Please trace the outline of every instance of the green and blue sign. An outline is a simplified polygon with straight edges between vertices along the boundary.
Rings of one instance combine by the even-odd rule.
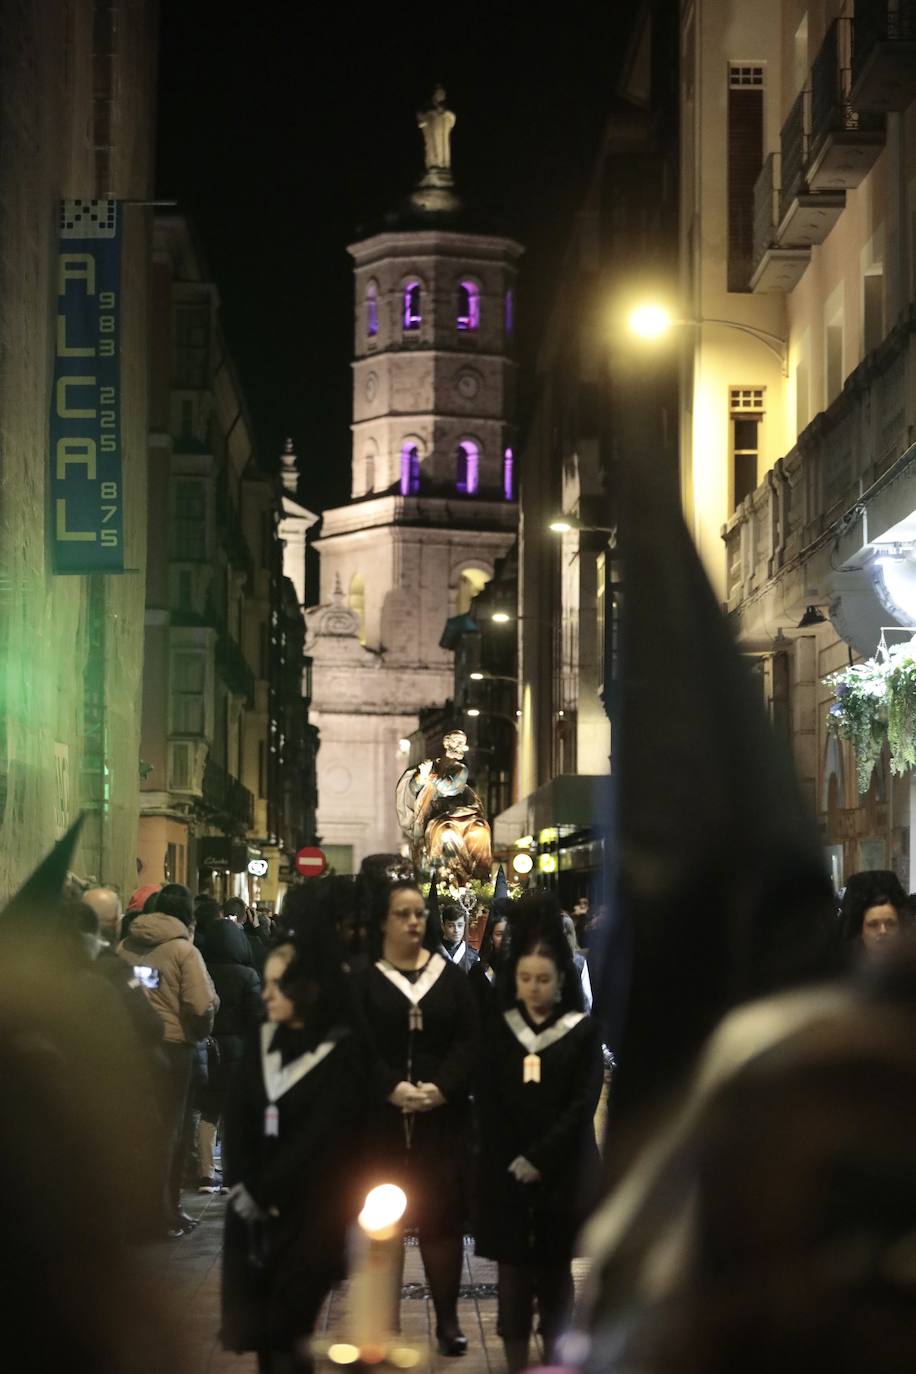
[[[56,351],[50,411],[50,532],[54,572],[60,574],[119,573],[124,571],[120,348],[120,304],[121,208],[116,200],[69,200],[61,202],[56,277]]]

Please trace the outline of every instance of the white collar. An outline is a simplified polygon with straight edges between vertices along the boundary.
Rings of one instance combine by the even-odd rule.
[[[461,963],[465,955],[467,947],[466,941],[462,940],[454,951],[450,952],[448,956],[451,962],[456,965]]]
[[[584,1013],[573,1011],[567,1012],[551,1025],[540,1032],[536,1032],[530,1028],[518,1009],[512,1008],[504,1013],[504,1019],[517,1040],[530,1054],[537,1054],[556,1043],[584,1019]]]
[[[264,1022],[260,1028],[262,1070],[268,1102],[273,1103],[303,1078],[330,1054],[338,1042],[339,1035],[324,1041],[312,1050],[283,1066],[280,1049],[270,1051],[270,1043],[277,1030],[276,1023]]]
[[[416,981],[412,983],[396,968],[385,959],[378,960],[375,966],[413,1005],[417,1005],[437,981],[446,965],[445,959],[440,954],[433,952]]]

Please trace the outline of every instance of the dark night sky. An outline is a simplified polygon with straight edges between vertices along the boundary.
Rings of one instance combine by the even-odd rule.
[[[523,356],[531,353],[552,287],[552,277],[601,134],[633,5],[575,0],[562,6],[522,0],[440,5],[266,3],[235,7],[213,0],[162,0],[157,192],[193,215],[223,306],[224,328],[247,396],[265,466],[273,463],[286,433],[293,435],[305,475],[304,498],[316,511],[348,499],[352,285],[346,245],[408,193],[422,171],[422,143],[414,118],[440,79],[459,120],[452,141],[454,174],[465,198],[487,207],[527,248],[519,296],[518,330]]]

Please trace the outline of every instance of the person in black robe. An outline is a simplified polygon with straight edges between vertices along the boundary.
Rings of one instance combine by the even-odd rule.
[[[458,1324],[457,1303],[463,1257],[463,1234],[467,1211],[466,1175],[469,1128],[469,1087],[476,1042],[476,1009],[464,975],[438,951],[426,948],[427,910],[423,895],[414,883],[400,881],[386,886],[374,896],[374,928],[382,957],[354,978],[358,1005],[367,1025],[375,1055],[374,1107],[370,1122],[371,1157],[369,1161],[372,1183],[393,1182],[403,1187],[408,1199],[406,1225],[415,1226],[436,1315],[438,1348],[445,1355],[464,1355],[468,1343]]]
[[[297,944],[287,943],[270,952],[265,965],[263,997],[268,1019],[254,1039],[232,1083],[224,1122],[224,1164],[231,1195],[226,1220],[222,1299],[222,1342],[229,1351],[257,1350],[260,1374],[285,1374],[310,1367],[307,1342],[329,1290],[346,1275],[346,1237],[362,1203],[358,1167],[369,1088],[368,1049],[354,1027],[348,988],[333,925],[317,920],[303,927]]]
[[[485,932],[481,944],[478,959],[469,970],[469,985],[474,993],[481,1016],[485,1018],[495,1006],[498,995],[497,986],[499,971],[508,953],[508,944],[506,937],[508,926],[508,917],[504,908],[508,903],[501,903],[498,910],[495,905],[489,913]]]
[[[456,903],[447,903],[442,910],[443,947],[451,963],[467,975],[479,960],[479,954],[467,940],[467,918],[463,909]]]
[[[475,1231],[477,1255],[498,1261],[499,1319],[510,1374],[527,1367],[533,1303],[536,1298],[546,1364],[556,1363],[555,1347],[570,1312],[572,1300],[571,1264],[576,1237],[587,1211],[590,1190],[597,1184],[598,1158],[593,1121],[604,1078],[600,1027],[582,1011],[580,983],[558,913],[548,896],[524,898],[512,920],[511,945],[504,978],[499,980],[503,1009],[496,1008],[488,1023],[474,1081],[480,1134]]]

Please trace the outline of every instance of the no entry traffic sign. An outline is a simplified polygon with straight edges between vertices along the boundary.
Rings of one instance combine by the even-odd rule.
[[[321,876],[326,870],[328,866],[327,857],[319,847],[304,847],[298,851],[295,857],[295,868],[302,876],[313,877]]]

